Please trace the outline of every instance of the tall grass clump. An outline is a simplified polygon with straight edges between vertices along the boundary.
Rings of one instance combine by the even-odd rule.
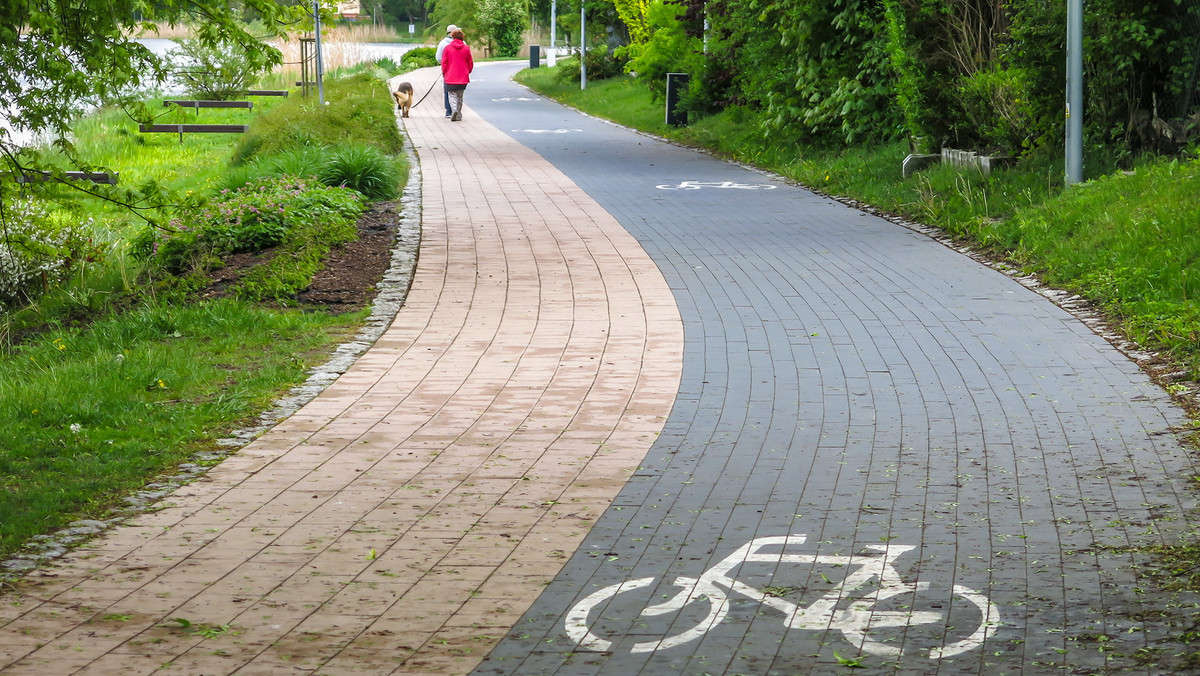
[[[273,155],[292,148],[304,146],[321,147],[337,145],[371,145],[388,154],[399,154],[403,147],[392,109],[394,105],[383,83],[367,74],[359,74],[346,78],[331,80],[326,87],[327,106],[321,106],[317,100],[290,97],[256,120],[256,124],[240,141],[234,154],[233,164],[244,164],[259,156]]]
[[[393,199],[398,196],[401,188],[402,171],[397,161],[375,148],[368,146],[353,146],[334,150],[320,170],[318,176],[327,186],[342,186],[355,190],[373,201]]]

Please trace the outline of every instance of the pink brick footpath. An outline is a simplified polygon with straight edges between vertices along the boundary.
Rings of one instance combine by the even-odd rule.
[[[392,326],[356,364],[319,397],[198,480],[164,499],[158,511],[130,520],[0,595],[0,674],[20,674],[449,674],[470,672],[549,582],[648,450],[672,405],[682,366],[682,326],[670,292],[656,266],[616,221],[553,167],[473,114],[456,124],[444,119],[438,90],[403,122],[419,154],[423,179],[423,235],[412,291]],[[433,83],[433,70],[406,75],[421,94]]]

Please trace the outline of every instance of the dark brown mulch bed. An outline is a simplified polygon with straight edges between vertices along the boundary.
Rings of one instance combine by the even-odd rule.
[[[321,307],[336,313],[354,311],[368,306],[375,297],[378,284],[389,266],[398,220],[398,202],[381,202],[373,205],[360,217],[357,224],[359,239],[334,249],[325,260],[324,267],[315,277],[311,285],[295,298],[301,307]],[[225,267],[211,272],[211,284],[199,294],[203,298],[216,298],[224,296],[228,288],[251,268],[270,260],[275,254],[274,249],[260,252],[232,255],[224,259]]]

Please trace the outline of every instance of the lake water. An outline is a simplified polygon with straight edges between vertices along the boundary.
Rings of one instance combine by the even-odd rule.
[[[372,61],[382,58],[390,58],[399,63],[403,54],[421,45],[393,43],[338,43],[330,46],[331,49],[338,49],[338,59],[340,64],[347,65],[365,61]],[[34,136],[26,131],[13,128],[9,121],[9,117],[4,106],[0,104],[0,127],[9,132],[8,139],[19,145],[29,145],[39,141]],[[178,47],[174,40],[153,38],[138,40],[156,54],[165,55]],[[181,94],[182,90],[175,83],[167,82],[158,90],[168,96]]]

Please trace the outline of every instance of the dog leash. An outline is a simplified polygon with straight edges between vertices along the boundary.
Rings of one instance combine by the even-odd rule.
[[[424,101],[427,96],[432,92],[432,90],[441,79],[444,79],[444,73],[439,79],[434,81],[429,89],[426,93],[417,103],[413,104],[414,108]]]

